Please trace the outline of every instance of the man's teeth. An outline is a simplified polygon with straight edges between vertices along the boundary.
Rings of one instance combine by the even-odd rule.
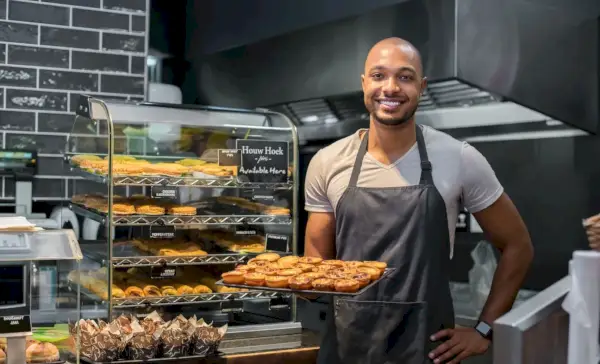
[[[400,102],[396,101],[385,101],[383,100],[379,102],[386,106],[395,107],[400,105]]]

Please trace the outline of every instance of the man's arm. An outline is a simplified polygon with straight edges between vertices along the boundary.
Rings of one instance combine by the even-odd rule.
[[[335,249],[335,218],[333,213],[325,212],[311,212],[308,219],[305,237],[305,256],[319,257],[325,259],[334,259],[336,254]]]
[[[524,280],[533,258],[533,248],[528,231],[519,213],[508,195],[503,194],[499,199],[486,209],[473,214],[492,244],[502,253],[494,276],[490,293],[480,316],[481,320],[491,325],[498,318],[511,309],[517,294]]]

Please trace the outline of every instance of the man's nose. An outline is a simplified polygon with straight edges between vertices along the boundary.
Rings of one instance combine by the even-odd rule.
[[[400,87],[398,80],[394,77],[390,77],[385,83],[382,89],[384,92],[391,93],[399,91]]]

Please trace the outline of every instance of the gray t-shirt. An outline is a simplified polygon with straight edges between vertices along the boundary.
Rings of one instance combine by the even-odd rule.
[[[472,213],[478,212],[490,206],[503,194],[503,188],[485,157],[468,143],[459,141],[440,131],[424,125],[423,132],[429,158],[431,163],[434,183],[446,203],[452,256],[456,222],[461,198],[467,210]],[[352,169],[361,140],[359,130],[354,134],[338,141],[322,149],[312,158],[307,171],[305,186],[305,209],[310,212],[335,212],[338,202],[348,185]],[[407,153],[391,165],[384,165],[367,153],[364,158],[358,181],[358,187],[398,187],[418,184],[421,172],[419,155],[416,143]]]

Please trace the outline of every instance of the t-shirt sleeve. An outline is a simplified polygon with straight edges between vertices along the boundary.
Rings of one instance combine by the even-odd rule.
[[[475,213],[485,209],[497,201],[504,191],[503,187],[497,178],[494,171],[486,159],[476,148],[465,142],[462,147],[461,155],[462,161],[461,167],[462,197],[465,208],[471,213]]]
[[[327,196],[325,165],[322,152],[318,151],[310,162],[307,170],[305,182],[305,210],[311,212],[332,212],[334,211],[330,202]]]

